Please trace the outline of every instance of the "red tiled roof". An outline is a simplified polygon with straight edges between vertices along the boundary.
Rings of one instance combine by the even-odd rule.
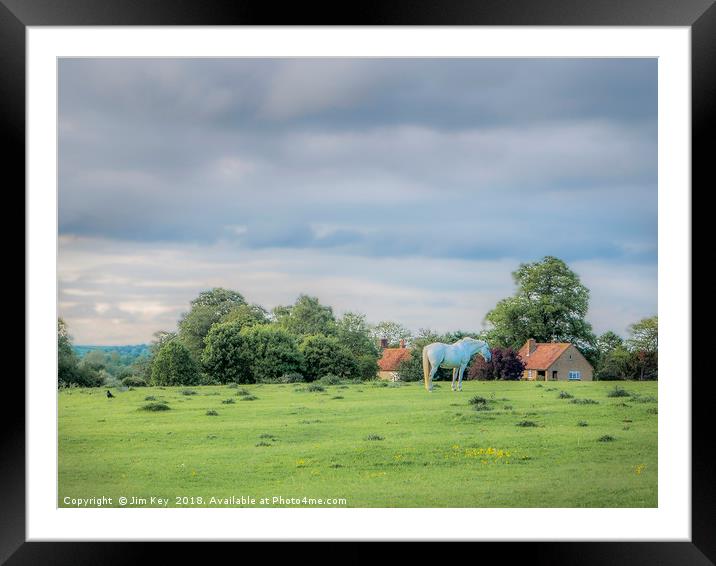
[[[385,348],[383,351],[382,356],[378,361],[378,365],[381,371],[396,371],[400,362],[407,360],[411,357],[410,350],[406,348]]]
[[[527,354],[528,343],[525,343],[517,353],[526,365],[524,369],[541,370],[546,370],[572,345],[569,343],[536,343],[536,348],[528,357]]]

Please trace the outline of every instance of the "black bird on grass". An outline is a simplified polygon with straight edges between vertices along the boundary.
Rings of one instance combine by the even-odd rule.
[[[114,395],[108,390],[107,389],[106,394],[107,398],[114,398]]]

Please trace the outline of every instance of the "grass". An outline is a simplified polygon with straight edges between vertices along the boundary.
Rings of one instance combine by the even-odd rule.
[[[657,383],[629,382],[630,398],[646,400],[625,408],[606,401],[615,384],[606,382],[559,383],[559,387],[579,399],[595,399],[596,404],[569,403],[527,382],[465,382],[462,394],[444,387],[427,394],[420,383],[404,383],[398,388],[346,383],[341,389],[342,401],[332,401],[330,395],[297,395],[292,388],[266,384],[260,388],[260,398],[248,403],[223,404],[227,386],[197,386],[190,403],[180,387],[146,388],[116,393],[110,401],[100,389],[73,389],[58,392],[59,507],[66,497],[86,497],[88,493],[114,498],[131,495],[169,498],[169,506],[178,506],[175,496],[204,497],[203,506],[213,506],[210,497],[229,498],[233,495],[326,498],[345,498],[347,507],[657,507]],[[148,395],[162,400],[171,410],[141,410]],[[490,412],[475,412],[468,400],[479,396],[494,407]],[[537,427],[515,426],[520,421],[532,421]],[[502,406],[508,398],[510,410]],[[617,440],[599,441],[607,436]]]

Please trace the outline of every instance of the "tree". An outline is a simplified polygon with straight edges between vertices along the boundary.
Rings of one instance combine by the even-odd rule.
[[[653,317],[645,318],[636,323],[632,324],[629,328],[631,335],[627,341],[627,345],[630,350],[635,351],[658,352],[658,315]]]
[[[103,384],[103,379],[98,371],[94,370],[90,367],[82,366],[78,357],[75,353],[72,344],[72,338],[69,332],[68,326],[62,318],[58,318],[57,332],[58,348],[58,386],[75,385],[85,387],[94,387]]]
[[[486,320],[491,326],[488,332],[488,340],[491,346],[511,347],[517,350],[528,338],[534,338],[538,342],[569,342],[575,344],[581,350],[588,350],[595,340],[590,324],[585,320],[589,303],[589,291],[581,282],[577,274],[570,270],[562,260],[551,256],[547,256],[538,262],[521,264],[512,276],[518,288],[513,296],[502,300],[486,316]]]
[[[634,363],[636,367],[635,378],[641,380],[658,378],[658,316],[653,316],[642,320],[630,326],[630,331],[631,335],[627,341],[627,347],[634,357]]]
[[[213,308],[219,317],[225,316],[233,309],[241,305],[246,304],[246,301],[242,295],[235,291],[223,288],[217,287],[210,290],[201,292],[198,297],[191,301],[191,307],[208,306]]]
[[[228,322],[237,323],[242,327],[247,326],[251,326],[261,324],[266,324],[270,322],[267,311],[259,305],[255,304],[242,304],[228,312],[221,320],[222,323]]]
[[[302,338],[306,336],[318,334],[329,335],[336,335],[336,322],[332,307],[320,304],[318,298],[301,294],[292,306],[278,306],[273,311],[277,324],[295,336]]]
[[[207,373],[215,380],[221,383],[242,383],[271,382],[288,373],[299,372],[302,368],[302,359],[295,338],[284,330],[273,325],[255,325],[242,327],[238,321],[214,325],[207,336],[205,349],[202,356],[202,362]]]
[[[371,333],[374,341],[378,342],[382,339],[387,339],[388,343],[388,347],[398,347],[401,340],[409,341],[411,338],[411,331],[407,328],[399,323],[385,320],[380,322],[372,327]]]
[[[474,357],[466,372],[466,379],[491,380],[518,380],[522,377],[525,367],[524,363],[519,356],[516,351],[511,348],[504,348],[496,347],[491,349],[492,356],[490,362],[485,361],[482,357],[478,355]]]
[[[206,346],[202,354],[202,364],[208,375],[220,383],[246,383],[253,382],[249,357],[247,353],[246,341],[241,333],[242,327],[241,322],[229,322],[213,325],[206,338]]]
[[[213,324],[218,323],[232,311],[238,307],[246,304],[245,299],[240,293],[222,288],[214,288],[210,290],[201,292],[198,297],[191,301],[191,307],[189,311],[183,314],[179,322],[179,339],[189,350],[196,361],[200,360],[204,345],[204,340]]]
[[[314,380],[330,374],[345,378],[353,377],[357,371],[357,364],[350,351],[342,345],[336,337],[320,335],[307,336],[299,346],[304,359],[304,374],[308,380]]]
[[[375,341],[371,337],[370,328],[363,313],[346,312],[338,321],[336,327],[338,340],[352,355],[356,363],[356,376],[362,379],[371,379],[376,376],[378,369],[377,362],[379,358],[379,351]]]
[[[624,340],[619,335],[612,331],[606,331],[597,338],[594,345],[595,355],[595,361],[589,360],[595,368],[595,380],[600,372],[600,370],[609,358],[613,352],[619,348],[623,348]]]
[[[153,385],[195,385],[199,383],[200,379],[199,369],[189,350],[181,343],[176,340],[171,340],[161,347],[154,358],[152,365],[151,381]]]
[[[623,345],[618,345],[608,352],[603,356],[595,373],[595,378],[600,381],[623,380],[630,379],[634,372],[634,359],[632,353],[627,350]]]

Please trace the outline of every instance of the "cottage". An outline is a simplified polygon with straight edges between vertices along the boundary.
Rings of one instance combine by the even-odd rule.
[[[400,347],[396,348],[387,348],[387,339],[382,339],[381,342],[382,353],[381,357],[378,361],[378,368],[379,366],[378,376],[381,380],[398,381],[397,371],[400,363],[411,358],[410,350],[406,348],[404,339],[400,341]]]
[[[533,339],[529,339],[518,351],[519,356],[525,364],[522,380],[550,381],[557,380],[580,381],[593,381],[593,367],[572,343],[538,343]]]

